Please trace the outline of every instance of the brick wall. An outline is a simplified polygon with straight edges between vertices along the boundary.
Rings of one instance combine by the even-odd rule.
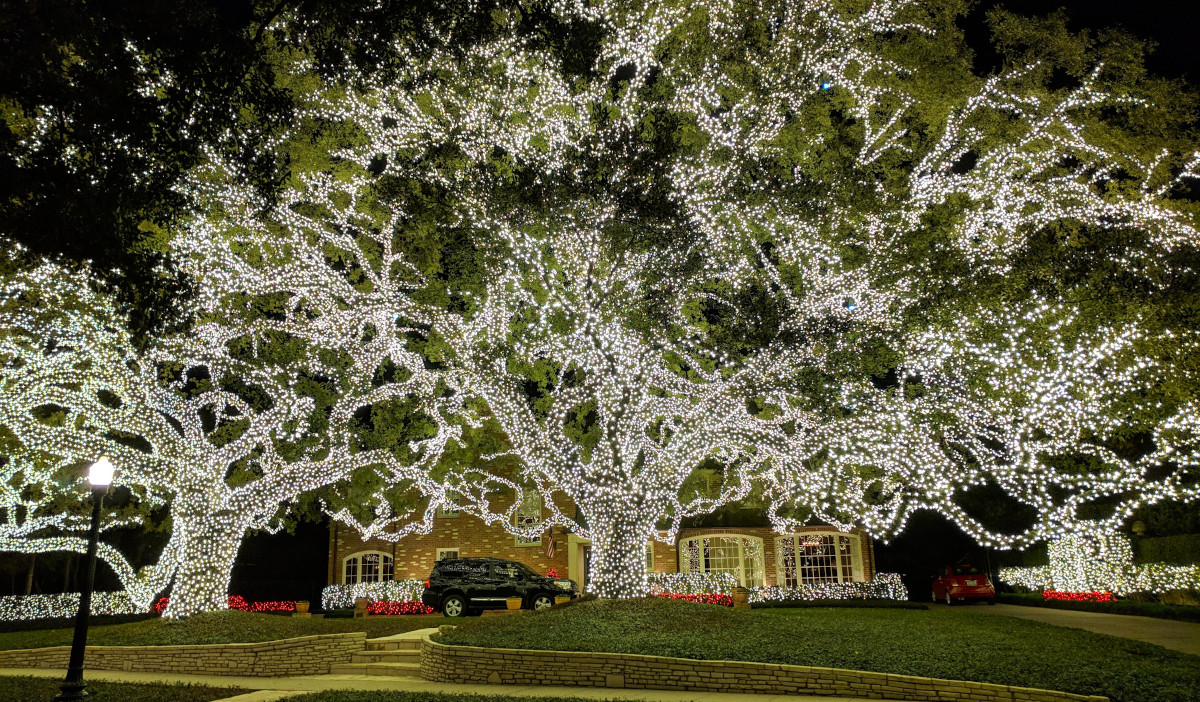
[[[522,562],[542,574],[554,568],[560,577],[570,577],[568,570],[570,545],[562,528],[555,528],[556,552],[553,558],[546,557],[546,534],[537,545],[517,546],[515,537],[498,524],[489,525],[474,516],[460,514],[454,517],[436,517],[431,534],[407,536],[396,543],[381,539],[364,539],[354,530],[335,523],[330,527],[328,584],[341,583],[343,579],[343,560],[355,552],[376,551],[393,556],[395,579],[426,579],[432,570],[439,548],[457,548],[461,557],[497,557]],[[764,548],[764,585],[777,584],[776,533],[771,527],[723,527],[680,530],[677,543],[691,537],[711,534],[744,535],[762,539]],[[654,541],[652,546],[654,563],[653,572],[678,572],[680,568],[678,546]],[[859,528],[851,532],[860,535],[864,575],[867,580],[875,573],[873,540]],[[561,493],[555,499],[564,514],[574,514],[574,504]],[[492,505],[499,512],[511,506],[512,496],[496,495]],[[802,527],[799,532],[828,531],[828,526]]]
[[[361,631],[341,634],[325,634],[261,643],[161,646],[87,646],[84,666],[88,669],[137,672],[174,673],[262,677],[328,674],[332,665],[351,662],[353,654],[365,651],[366,634]],[[70,646],[48,648],[0,651],[0,668],[66,668],[69,660]]]
[[[553,567],[561,577],[567,577],[568,563],[567,536],[561,528],[555,528],[556,551],[553,559],[546,556],[546,533],[539,544],[517,546],[515,537],[498,524],[489,525],[475,517],[462,513],[453,517],[436,517],[431,533],[410,535],[395,543],[380,539],[364,539],[354,530],[335,524],[331,527],[329,583],[341,583],[343,578],[343,559],[359,551],[379,551],[393,556],[396,579],[425,579],[431,574],[438,548],[458,548],[460,557],[496,557],[522,562],[544,575]],[[511,506],[511,496],[495,496],[491,503],[495,510],[502,511]],[[565,496],[555,501],[565,514],[574,514],[574,505]]]
[[[597,687],[861,697],[900,700],[952,702],[1107,702],[1107,698],[1008,686],[839,669],[727,661],[706,661],[639,655],[499,649],[442,645],[425,637],[421,651],[421,674],[426,681],[475,684],[534,684]]]

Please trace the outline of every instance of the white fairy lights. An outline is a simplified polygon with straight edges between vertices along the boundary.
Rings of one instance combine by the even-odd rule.
[[[276,331],[351,354],[354,384],[365,385],[386,358],[412,375],[409,388],[440,427],[416,466],[386,463],[384,471],[430,498],[424,516],[381,514],[374,524],[337,516],[383,538],[429,529],[431,510],[452,494],[463,510],[530,536],[561,525],[593,540],[592,589],[602,596],[638,596],[650,588],[641,556],[648,538],[673,539],[683,519],[748,495],[753,482],[764,486],[777,529],[792,533],[807,514],[846,529],[854,523],[883,538],[899,532],[914,509],[937,508],[988,545],[1015,545],[1110,527],[1139,503],[1197,495],[1180,474],[1146,481],[1145,468],[1168,459],[1188,471],[1195,463],[1196,413],[1186,397],[1164,410],[1151,455],[1131,460],[1093,440],[1121,423],[1120,402],[1186,365],[1142,357],[1143,343],[1175,343],[1186,356],[1196,342],[1142,330],[1137,320],[1099,330],[1058,302],[1036,298],[1004,309],[924,310],[934,285],[962,287],[971,281],[938,273],[929,257],[909,261],[890,255],[939,211],[957,211],[941,256],[981,275],[1004,275],[1040,227],[1067,220],[1098,229],[1138,229],[1149,234],[1144,247],[1125,255],[1131,270],[1163,268],[1163,254],[1197,243],[1196,229],[1161,198],[1175,182],[1198,175],[1196,158],[1166,153],[1145,164],[1090,141],[1081,114],[1106,104],[1138,109],[1140,101],[1104,92],[1099,70],[1072,90],[1049,96],[1023,85],[1028,66],[983,81],[918,138],[907,130],[921,119],[921,75],[876,51],[880,35],[933,35],[914,0],[875,0],[849,8],[824,0],[761,7],[713,0],[685,6],[557,3],[553,11],[603,25],[596,81],[562,74],[559,61],[511,35],[409,60],[389,85],[366,76],[363,90],[314,87],[306,116],[347,133],[329,162],[298,170],[280,205],[270,210],[216,161],[192,185],[215,214],[177,241],[215,316],[238,294],[282,297],[287,309],[250,323],[255,333]],[[992,483],[1037,512],[1035,524],[1019,535],[991,532],[956,505],[961,490]],[[477,465],[428,468],[462,426],[496,422],[510,445]],[[739,308],[739,294],[764,296],[776,333],[750,349],[719,343],[705,314],[743,315],[746,330],[760,330],[767,319]],[[814,165],[832,157],[827,124],[803,115],[832,110],[831,99],[856,131],[845,166],[829,177]],[[886,344],[896,356],[902,388],[879,389],[854,368],[868,341]],[[516,505],[530,489],[543,495],[543,521],[517,528],[511,511],[493,508],[500,490]],[[664,112],[677,116],[679,149],[664,156],[643,140]],[[673,211],[669,218],[641,218],[626,205],[660,184]],[[438,245],[469,257],[467,283],[445,289],[446,262],[429,258]],[[1098,182],[1119,165],[1141,179],[1141,187],[1115,196]],[[690,490],[688,480],[704,460],[723,467],[719,488]],[[495,194],[515,186],[514,167],[529,175],[520,187],[550,204],[519,204]],[[1092,525],[1081,521],[1081,506],[1119,495],[1112,515]],[[1058,463],[1051,451],[1077,451],[1101,466],[1082,475]],[[752,46],[745,39],[746,22],[770,18],[765,44]],[[867,175],[882,164],[904,176],[886,185]],[[308,136],[304,123],[279,144],[300,144],[299,165]],[[616,244],[629,232],[671,245]],[[548,377],[530,400],[530,368]],[[422,219],[439,202],[452,203],[434,220]],[[431,240],[452,230],[463,236],[453,244]],[[915,376],[922,390],[910,396],[903,387]],[[408,342],[428,340],[427,359]],[[1014,126],[1002,134],[987,127],[997,121]]]
[[[369,519],[343,509],[333,516],[371,535],[391,539],[428,529],[443,502],[532,539],[554,526],[592,539],[592,590],[603,596],[645,595],[644,547],[651,537],[673,542],[682,521],[762,489],[777,529],[790,534],[808,517],[888,538],[919,508],[939,509],[986,544],[1000,546],[1109,530],[1141,503],[1200,495],[1183,477],[1196,466],[1197,400],[1183,391],[1157,407],[1150,454],[1131,459],[1103,443],[1130,416],[1127,407],[1165,378],[1185,389],[1196,339],[1131,318],[1101,327],[1066,300],[973,301],[969,309],[943,309],[937,289],[970,289],[975,276],[1005,276],[1039,229],[1060,222],[1147,235],[1117,262],[1150,282],[1170,277],[1166,254],[1197,243],[1197,230],[1164,196],[1200,168],[1194,155],[1162,153],[1145,162],[1093,141],[1082,116],[1105,106],[1141,109],[1139,99],[1105,93],[1102,70],[1058,95],[1024,85],[1033,66],[1004,72],[957,95],[934,89],[949,105],[940,113],[921,101],[931,90],[920,71],[878,51],[883,38],[933,36],[917,0],[653,3],[637,8],[613,2],[556,2],[549,11],[603,26],[595,79],[563,74],[561,61],[517,35],[518,18],[494,11],[500,37],[399,59],[393,83],[366,76],[353,89],[304,76],[305,118],[274,144],[292,152],[295,175],[273,208],[215,157],[187,185],[204,210],[171,244],[199,293],[200,325],[187,337],[135,354],[110,306],[71,281],[29,279],[49,305],[27,312],[7,282],[2,301],[17,331],[6,335],[0,422],[16,434],[32,462],[73,466],[107,453],[121,469],[117,484],[142,487],[145,500],[170,501],[176,531],[143,591],[176,578],[168,615],[225,607],[227,577],[244,529],[267,526],[283,500],[369,467],[422,497],[423,513],[393,514],[381,494]],[[430,420],[433,435],[400,451],[360,451],[348,432],[355,412],[399,400]],[[957,506],[962,490],[992,484],[1037,513],[1034,524],[1018,535],[992,532]],[[214,385],[188,396],[154,372],[160,361],[245,378],[273,399],[266,410]],[[329,378],[337,387],[318,448],[280,456],[279,446],[305,436],[311,401],[293,387],[302,373]],[[444,449],[496,426],[505,439],[473,465],[448,465]],[[231,345],[253,356],[280,335],[299,343],[284,367],[255,366],[231,358]],[[899,387],[878,389],[863,366],[881,346],[891,353]],[[197,417],[209,405],[242,433],[216,446]],[[930,218],[948,219],[937,248],[897,256],[925,236]],[[516,524],[515,511],[530,490],[543,498],[541,522]],[[49,403],[69,408],[66,424],[52,425],[29,413]],[[236,460],[254,467],[246,484],[227,485],[225,471]],[[333,153],[312,153],[322,138],[311,125],[337,126]],[[719,465],[722,479],[697,490],[695,468]],[[1135,180],[1119,193],[1103,187],[1118,167]],[[1115,502],[1103,520],[1081,520],[1087,505]],[[112,431],[143,437],[149,453],[114,440]],[[1065,464],[1067,452],[1091,461],[1087,471]],[[1169,463],[1176,471],[1150,481],[1147,470]],[[454,47],[461,29],[450,25],[441,38]]]
[[[84,538],[42,535],[84,528],[83,520],[55,511],[53,499],[63,489],[41,490],[41,500],[25,500],[26,487],[56,485],[55,473],[108,455],[119,469],[114,484],[129,487],[149,506],[170,502],[172,534],[157,563],[134,573],[119,552],[103,543],[99,555],[115,569],[129,595],[143,608],[173,581],[170,604],[163,616],[180,617],[211,609],[225,609],[233,562],[247,528],[269,528],[285,499],[341,478],[368,461],[369,452],[353,454],[337,434],[318,451],[281,453],[280,448],[303,437],[311,400],[296,393],[290,375],[235,362],[209,334],[192,334],[137,352],[110,300],[95,292],[86,276],[47,264],[7,276],[0,315],[0,424],[20,443],[3,468],[6,480],[2,490],[7,524],[0,532],[0,547],[21,551],[84,550]],[[256,407],[220,383],[228,375],[269,395],[271,407]],[[172,382],[159,370],[180,367],[183,375]],[[248,475],[226,480],[235,465],[244,466]],[[47,407],[59,414],[44,417]]]
[[[1109,592],[1119,595],[1138,593],[1160,594],[1173,590],[1200,590],[1200,564],[1185,566],[1174,566],[1161,563],[1134,564],[1129,539],[1121,534],[1108,533],[1096,536],[1072,535],[1053,541],[1049,545],[1050,564],[1046,566],[1002,568],[999,574],[1000,580],[1009,584],[1039,591],[1049,590],[1068,593]]]
[[[20,621],[59,618],[67,619],[75,617],[79,609],[79,593],[49,594],[8,596],[0,597],[0,621]],[[126,592],[102,592],[92,592],[90,613],[94,616],[113,615],[142,614],[148,612],[148,607],[135,603]]]
[[[324,610],[353,608],[357,598],[365,598],[371,601],[403,602],[420,601],[424,590],[423,580],[409,580],[349,584],[336,584],[328,586],[322,590],[321,605]]]

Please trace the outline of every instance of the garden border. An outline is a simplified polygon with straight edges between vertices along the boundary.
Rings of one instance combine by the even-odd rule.
[[[956,702],[1109,702],[1107,697],[983,683],[841,669],[736,661],[700,660],[633,654],[515,649],[496,649],[442,644],[424,636],[421,649],[421,675],[426,681],[477,684],[547,685],[776,694],[796,694],[865,697],[892,700]]]
[[[328,674],[332,665],[351,662],[353,654],[366,650],[366,632],[331,633],[262,642],[246,643],[128,646],[87,646],[85,660],[87,669],[133,672],[174,673],[258,677],[277,677],[303,675]],[[36,668],[67,669],[70,645],[34,649],[17,649],[0,651],[0,668]]]

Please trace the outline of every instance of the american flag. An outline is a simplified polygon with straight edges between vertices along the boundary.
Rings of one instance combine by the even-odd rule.
[[[546,552],[547,558],[553,558],[555,553],[556,542],[552,535],[552,529],[551,534],[547,541],[547,545]]]

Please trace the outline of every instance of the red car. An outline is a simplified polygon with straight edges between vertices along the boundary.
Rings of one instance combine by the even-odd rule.
[[[933,602],[943,601],[948,605],[954,605],[960,601],[973,600],[983,600],[993,606],[996,602],[996,591],[987,574],[975,567],[968,564],[946,566],[945,572],[933,582],[932,591]]]

